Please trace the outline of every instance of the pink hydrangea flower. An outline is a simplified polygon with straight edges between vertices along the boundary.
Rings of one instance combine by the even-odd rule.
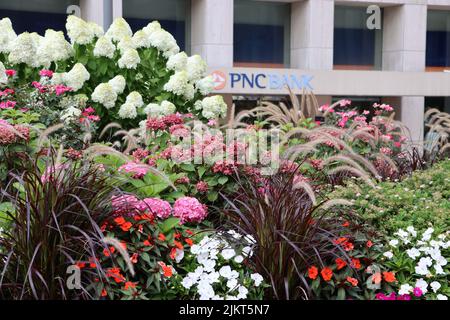
[[[139,213],[141,202],[133,195],[122,195],[118,196],[113,196],[111,200],[113,211],[114,214],[121,215],[133,215]]]
[[[155,198],[147,198],[139,202],[138,206],[140,211],[143,212],[148,212],[156,216],[161,219],[166,219],[171,215],[172,211],[171,205],[168,202],[161,199]]]
[[[177,125],[174,125],[169,128],[169,131],[173,137],[180,138],[185,138],[190,136],[190,132],[188,128],[181,124]]]
[[[197,191],[201,193],[205,193],[207,192],[209,187],[207,183],[208,182],[203,181],[199,181],[196,185],[196,187]]]
[[[207,214],[207,210],[206,206],[201,204],[196,198],[188,197],[183,197],[176,200],[173,208],[174,216],[180,218],[180,222],[183,224],[187,222],[197,222],[197,223],[202,221],[206,218]]]
[[[190,179],[186,176],[184,177],[179,178],[174,182],[177,184],[188,184],[190,183]]]
[[[129,162],[118,168],[119,173],[120,172],[131,173],[133,177],[134,178],[139,179],[143,177],[147,173],[149,169],[146,165],[133,162]]]

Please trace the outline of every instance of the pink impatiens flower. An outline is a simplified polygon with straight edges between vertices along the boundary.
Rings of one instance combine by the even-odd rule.
[[[206,206],[201,204],[196,198],[188,197],[183,197],[176,200],[173,208],[174,216],[180,218],[180,222],[183,224],[187,222],[197,222],[197,223],[202,221],[206,218],[207,214],[207,210]]]
[[[53,75],[53,71],[44,69],[40,71],[39,74],[42,77],[46,77],[51,78]]]

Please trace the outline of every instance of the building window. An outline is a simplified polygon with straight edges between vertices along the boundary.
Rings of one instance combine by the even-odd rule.
[[[445,67],[450,67],[450,11],[445,11],[429,10],[428,13],[427,24],[426,57],[426,66],[432,70],[434,69],[441,70]]]
[[[335,6],[334,31],[334,69],[341,69],[381,70],[382,46],[382,30],[371,30],[367,28],[367,20],[369,16],[366,12],[366,7]]]
[[[290,4],[288,3],[247,0],[234,0],[234,58],[235,66],[287,67],[289,65],[290,47]]]
[[[44,36],[46,29],[64,30],[67,16],[67,7],[71,5],[79,5],[79,0],[4,0],[0,0],[0,19],[7,17],[11,19],[14,29],[17,34],[24,32],[36,32]]]
[[[172,34],[176,40],[181,50],[189,52],[190,48],[188,48],[190,31],[190,0],[185,0],[123,0],[123,16],[127,21],[134,32],[144,27],[151,21],[157,20],[165,30]]]

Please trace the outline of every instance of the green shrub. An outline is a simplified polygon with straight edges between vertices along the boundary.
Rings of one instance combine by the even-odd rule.
[[[391,234],[401,228],[405,228],[412,225],[419,230],[423,230],[432,225],[438,230],[445,231],[449,229],[450,195],[450,159],[439,163],[427,170],[414,172],[411,177],[407,178],[400,182],[384,182],[379,184],[374,188],[353,181],[342,187],[338,187],[332,197],[349,199],[354,201],[354,208],[363,220],[371,224],[381,232]]]

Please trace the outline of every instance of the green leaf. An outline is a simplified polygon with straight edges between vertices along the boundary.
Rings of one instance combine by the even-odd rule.
[[[218,180],[218,182],[222,185],[223,185],[228,182],[228,177],[220,177]]]
[[[210,192],[207,195],[207,199],[212,202],[216,201],[218,198],[218,192],[214,191]]]
[[[179,218],[171,217],[173,218],[169,218],[166,220],[161,224],[161,230],[164,234],[165,233],[172,229],[176,226],[179,225],[180,220]]]
[[[345,300],[346,294],[345,289],[343,288],[339,288],[338,291],[337,296],[337,300]]]

